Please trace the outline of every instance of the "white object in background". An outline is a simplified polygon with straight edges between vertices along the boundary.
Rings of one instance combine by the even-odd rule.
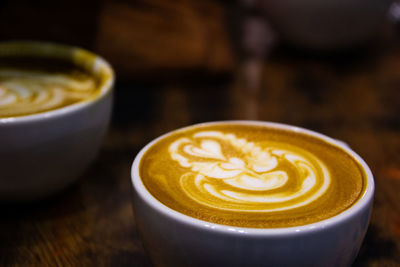
[[[295,0],[259,0],[258,2],[262,7],[266,15],[267,19],[276,30],[280,38],[299,46],[313,49],[324,50],[338,49],[362,43],[375,37],[378,33],[383,23],[387,17],[390,6],[393,0]]]
[[[92,73],[98,78],[103,77],[100,94],[93,99],[45,112],[18,117],[0,118],[0,200],[12,201],[31,200],[52,194],[64,188],[76,180],[94,159],[101,145],[109,123],[112,105],[112,89],[114,78],[113,71],[108,63],[101,58],[87,51],[78,48],[60,45],[36,42],[6,42],[0,44],[0,55],[9,57],[18,56],[53,57],[74,62]]]

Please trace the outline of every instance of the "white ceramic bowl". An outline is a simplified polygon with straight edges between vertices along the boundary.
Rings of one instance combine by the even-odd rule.
[[[54,193],[75,181],[95,157],[100,147],[109,123],[112,105],[112,89],[114,78],[113,70],[108,63],[98,56],[79,48],[53,44],[36,42],[6,42],[0,44],[0,55],[9,57],[20,56],[28,56],[56,58],[69,61],[83,67],[101,80],[101,93],[94,99],[45,112],[25,116],[4,118],[0,118],[0,200],[12,201],[27,200],[38,198]]]
[[[259,0],[268,19],[283,39],[299,46],[321,50],[339,49],[365,42],[375,37],[379,32],[387,16],[390,5],[394,0],[286,0]]]
[[[155,266],[351,266],[359,250],[367,229],[372,208],[374,189],[374,182],[372,173],[364,161],[346,145],[333,139],[318,133],[298,127],[274,123],[251,121],[214,122],[217,123],[237,123],[263,125],[268,127],[285,129],[310,135],[324,140],[345,150],[361,164],[367,176],[367,188],[361,199],[351,207],[343,212],[331,218],[307,225],[287,228],[268,229],[246,228],[215,224],[190,217],[180,213],[166,206],[160,202],[147,191],[139,175],[139,164],[144,153],[156,142],[167,134],[156,139],[143,148],[136,157],[133,163],[131,173],[133,187],[135,220],[139,234],[150,257]]]

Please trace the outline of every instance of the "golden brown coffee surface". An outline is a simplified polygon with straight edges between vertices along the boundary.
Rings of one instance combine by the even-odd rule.
[[[335,216],[352,206],[364,193],[366,186],[366,175],[361,166],[354,158],[342,149],[316,137],[297,132],[262,126],[230,123],[226,124],[222,123],[189,127],[175,132],[163,138],[150,147],[143,156],[140,163],[139,172],[145,186],[151,194],[163,204],[179,212],[195,218],[215,223],[243,227],[268,228],[277,228],[297,226],[313,223]]]
[[[85,71],[75,66],[63,62],[40,59],[0,59],[0,118],[14,117],[28,115],[52,110],[64,107],[73,104],[91,99],[99,93],[97,82],[94,77]]]

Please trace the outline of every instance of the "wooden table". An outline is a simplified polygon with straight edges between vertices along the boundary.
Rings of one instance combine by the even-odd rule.
[[[216,39],[211,38],[208,42],[216,54],[226,53],[216,61],[203,61],[203,50],[189,49],[193,39],[188,35],[181,51],[189,56],[198,51],[191,61],[177,60],[177,65],[168,64],[168,55],[163,61],[151,60],[153,54],[146,49],[160,49],[162,43],[155,48],[144,46],[133,52],[146,54],[145,64],[132,66],[119,55],[113,57],[112,47],[97,44],[91,48],[108,56],[116,67],[119,79],[115,87],[115,102],[113,119],[110,130],[97,159],[74,185],[55,196],[37,202],[20,204],[2,204],[1,209],[0,232],[0,266],[148,266],[149,262],[137,235],[131,201],[130,166],[137,152],[150,140],[170,130],[198,122],[235,119],[248,119],[280,122],[308,128],[328,135],[346,142],[366,160],[375,175],[376,187],[374,210],[370,226],[355,266],[400,266],[400,34],[392,27],[388,27],[377,42],[370,47],[332,55],[317,55],[261,40],[267,50],[248,51],[232,44],[230,39],[222,38],[218,32],[226,26],[232,32],[232,24],[223,25],[220,17],[221,8],[210,4],[203,6],[202,12],[209,15],[200,18],[208,21]],[[113,30],[105,29],[103,34],[112,34]],[[172,44],[165,49],[179,50]],[[144,77],[139,66],[145,66]],[[212,10],[211,15],[206,10]]]

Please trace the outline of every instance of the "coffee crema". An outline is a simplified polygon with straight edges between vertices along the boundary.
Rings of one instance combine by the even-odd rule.
[[[206,221],[232,226],[262,228],[277,228],[297,226],[313,223],[335,216],[352,206],[364,194],[366,187],[366,175],[359,163],[350,155],[342,149],[319,138],[305,134],[266,126],[235,123],[222,124],[198,125],[176,131],[153,144],[142,157],[139,168],[140,177],[148,191],[163,204],[183,214]]]
[[[91,99],[99,93],[97,82],[94,77],[85,71],[70,64],[48,60],[34,59],[12,60],[8,59],[0,65],[0,118],[23,116],[53,110]]]

